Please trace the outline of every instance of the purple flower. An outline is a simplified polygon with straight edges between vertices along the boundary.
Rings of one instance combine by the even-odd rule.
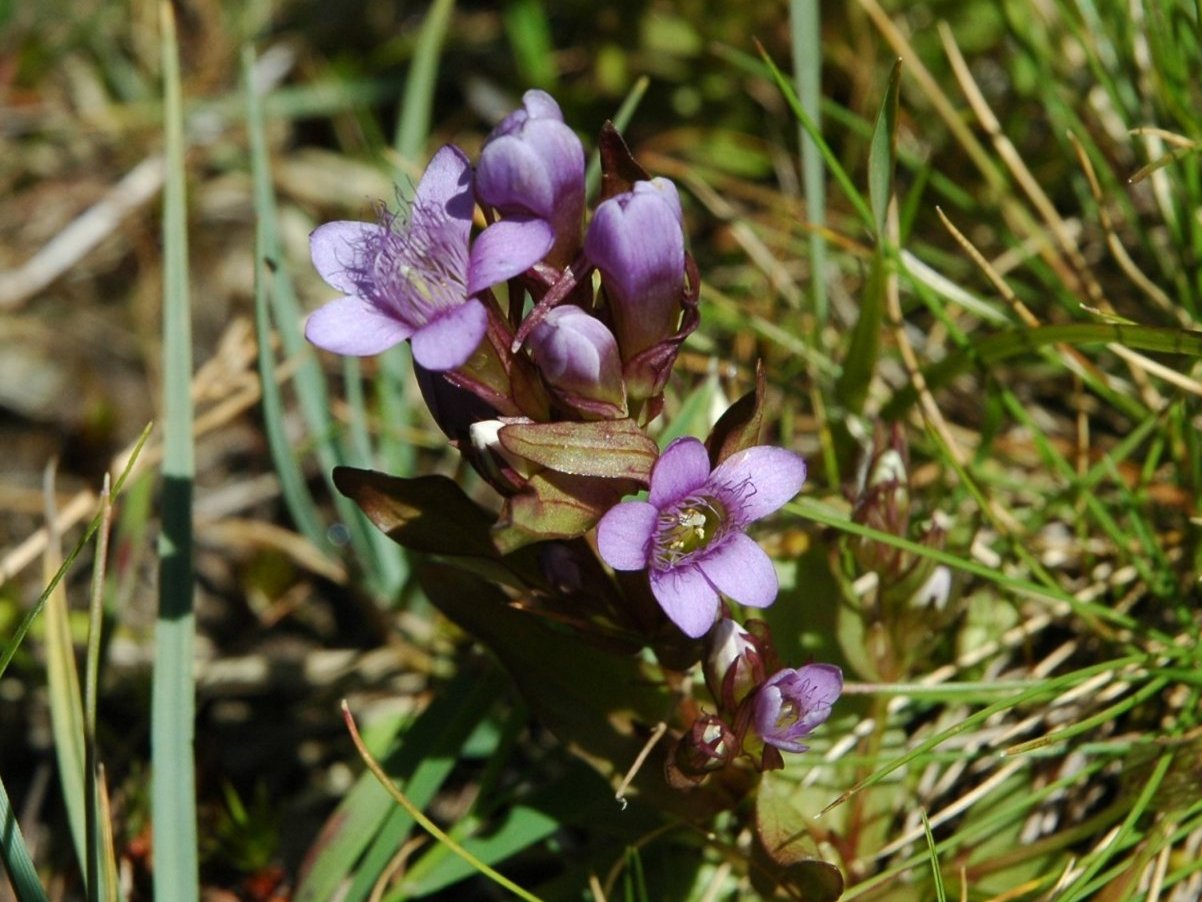
[[[614,336],[602,322],[579,307],[567,304],[550,310],[532,331],[528,344],[532,356],[546,381],[562,402],[587,419],[613,419],[626,414],[625,395],[619,352]]]
[[[760,445],[735,453],[711,471],[707,451],[699,440],[687,437],[674,440],[661,455],[652,469],[648,499],[623,502],[608,511],[598,525],[598,548],[603,559],[618,571],[648,568],[651,590],[668,617],[689,637],[700,637],[712,626],[717,612],[719,591],[745,606],[766,607],[774,601],[779,586],[770,557],[744,532],[750,523],[779,509],[798,492],[805,478],[805,463],[798,455],[784,449]]]
[[[484,305],[471,296],[492,284],[488,256],[468,251],[474,203],[468,160],[460,149],[447,145],[434,156],[417,187],[406,219],[387,216],[381,224],[343,221],[321,225],[309,236],[314,266],[325,281],[344,294],[311,314],[306,325],[306,337],[317,346],[350,357],[376,355],[409,338],[418,364],[434,372],[455,369],[468,361],[486,333],[488,317]]]
[[[523,107],[510,114],[492,131],[482,150],[476,173],[476,189],[480,199],[502,214],[502,220],[489,226],[479,238],[490,257],[496,256],[492,244],[504,245],[507,274],[503,278],[515,276],[546,257],[549,264],[562,267],[569,263],[579,247],[581,224],[584,208],[584,154],[581,142],[563,120],[560,109],[549,93],[532,89],[523,95]]]
[[[598,206],[590,223],[584,246],[586,256],[602,273],[613,316],[618,341],[624,362],[675,333],[679,324],[685,287],[685,254],[680,201],[674,184],[664,178],[635,182],[632,191],[612,197]]]
[[[828,718],[833,704],[841,694],[843,684],[841,670],[834,665],[818,663],[777,672],[761,686],[754,700],[753,720],[756,731],[765,742],[783,751],[799,753],[809,749],[801,741]]]

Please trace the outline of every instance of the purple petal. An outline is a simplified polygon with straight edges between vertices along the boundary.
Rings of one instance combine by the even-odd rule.
[[[717,593],[706,577],[696,566],[686,565],[667,570],[651,570],[650,577],[652,592],[668,617],[690,638],[700,638],[713,626],[718,610],[718,598]]]
[[[553,119],[563,122],[561,108],[550,94],[540,89],[530,89],[525,92],[522,99],[524,108],[531,117]]]
[[[498,137],[489,142],[482,152],[476,174],[476,186],[482,200],[503,211],[524,210],[550,220],[556,198],[553,177],[556,160],[541,152],[541,148],[531,143],[526,136],[536,123],[527,123],[521,132]],[[566,130],[566,126],[557,122],[550,125]]]
[[[759,608],[768,607],[775,600],[779,587],[777,575],[771,559],[757,543],[742,532],[734,532],[727,536],[720,545],[695,561],[713,585],[721,592],[743,605]]]
[[[351,272],[356,266],[356,258],[369,243],[382,231],[382,227],[373,223],[353,221],[334,221],[319,226],[310,233],[310,252],[315,269],[326,283],[347,295],[355,295],[362,288],[354,282]]]
[[[521,274],[543,258],[554,244],[554,234],[550,225],[542,219],[507,219],[490,225],[477,238],[472,247],[468,271],[467,294],[472,295],[486,288]]]
[[[601,519],[597,527],[597,544],[602,559],[613,568],[619,570],[640,570],[648,565],[649,549],[658,515],[656,508],[644,501],[627,501],[612,507]]]
[[[675,440],[663,451],[652,470],[648,501],[657,508],[661,509],[683,498],[702,486],[710,476],[709,458],[704,446],[697,438],[683,437]]]
[[[305,326],[305,337],[315,345],[328,351],[349,356],[369,356],[381,353],[408,338],[412,329],[400,321],[382,313],[368,301],[356,296],[345,296],[327,303],[309,316]]]
[[[427,227],[426,219],[433,219],[432,227],[466,243],[469,237],[474,207],[474,197],[472,192],[470,163],[463,151],[453,145],[445,145],[431,159],[417,187],[410,213],[410,228],[417,229]]]
[[[756,446],[733,454],[717,467],[710,478],[711,486],[726,488],[739,496],[738,523],[745,524],[775,511],[796,496],[806,478],[806,464],[800,456],[785,449],[769,446]],[[755,487],[753,493],[740,488],[748,485]]]
[[[463,365],[473,354],[487,331],[488,316],[483,304],[476,300],[470,300],[465,303],[448,310],[417,330],[412,337],[412,347],[414,358],[419,364],[429,370],[437,372],[451,370]]]
[[[840,668],[834,665],[823,663],[813,663],[796,669],[793,684],[805,687],[805,696],[809,704],[817,708],[824,707],[829,709],[840,696],[843,689],[843,680]],[[826,718],[825,714],[821,719],[814,722],[811,728]],[[808,716],[801,719],[808,724],[811,720]]]

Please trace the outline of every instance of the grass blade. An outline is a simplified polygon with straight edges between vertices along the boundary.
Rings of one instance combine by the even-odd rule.
[[[112,508],[110,486],[106,475],[100,501],[101,526],[98,534],[91,587],[87,644],[85,663],[84,726],[84,778],[86,797],[86,840],[87,858],[85,871],[89,902],[114,897],[116,888],[110,877],[117,869],[112,853],[111,835],[107,836],[100,826],[108,820],[101,811],[101,795],[99,789],[99,762],[96,727],[101,634],[103,621],[106,568],[112,520]]]
[[[47,902],[47,896],[39,881],[9,798],[2,780],[0,780],[0,858],[8,875],[17,898],[21,902]]]
[[[195,468],[192,432],[193,410],[190,385],[192,368],[184,149],[179,61],[173,10],[165,1],[160,7],[164,81],[167,176],[164,193],[163,224],[164,266],[163,354],[165,427],[159,551],[160,594],[155,636],[151,723],[153,841],[155,850],[154,895],[161,902],[195,902],[199,896],[193,750],[194,716],[193,650],[194,645],[192,503]]]
[[[60,581],[47,599],[45,610],[47,673],[51,719],[61,787],[73,844],[81,871],[86,869],[86,796],[84,786],[85,759],[84,744],[84,726],[80,686],[69,619],[68,602],[65,585]],[[53,469],[47,468],[45,491],[47,500],[46,520],[51,535],[43,559],[46,580],[50,581],[62,564],[60,539],[54,526],[56,519],[53,503]]]
[[[820,332],[829,316],[826,288],[825,187],[825,171],[821,152],[804,127],[799,126],[799,140],[801,148],[803,186],[807,219],[812,228],[808,238],[816,336]],[[822,50],[821,41],[821,18],[818,0],[790,0],[791,38],[796,89],[799,102],[817,128],[820,123]]]

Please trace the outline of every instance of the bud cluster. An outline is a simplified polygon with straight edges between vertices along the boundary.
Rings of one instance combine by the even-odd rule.
[[[809,749],[802,740],[827,719],[843,688],[841,669],[830,664],[814,663],[797,668],[781,668],[776,658],[767,624],[758,620],[747,621],[746,628],[729,619],[722,619],[709,634],[703,668],[708,688],[717,705],[717,713],[700,717],[691,730],[678,738],[668,763],[668,779],[676,785],[696,784],[743,753],[751,757],[761,771],[783,767],[782,751],[800,753]]]

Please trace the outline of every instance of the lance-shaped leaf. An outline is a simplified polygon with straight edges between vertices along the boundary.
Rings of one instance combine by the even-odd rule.
[[[498,555],[491,536],[492,517],[482,508],[469,499],[455,482],[448,478],[434,475],[409,478],[400,478],[373,471],[339,466],[333,473],[334,484],[342,493],[353,500],[373,523],[395,541],[411,550],[438,554],[494,558]]]
[[[572,538],[582,535],[594,526],[603,514],[620,501],[622,495],[634,491],[635,487],[627,480],[602,480],[546,471],[531,476],[522,492],[507,500],[492,540],[502,554],[507,554],[525,545],[542,540]]]
[[[753,886],[766,897],[775,897],[783,889],[789,898],[813,902],[834,902],[843,893],[844,881],[838,868],[821,858],[812,834],[813,821],[797,810],[784,793],[789,784],[768,774],[761,782],[756,802],[756,815],[751,875]]]
[[[706,446],[712,467],[716,467],[726,458],[739,451],[760,444],[759,437],[762,427],[765,390],[765,376],[762,361],[757,362],[755,388],[740,398],[725,411],[714,426],[706,442]]]
[[[422,565],[417,574],[427,596],[440,611],[496,654],[541,722],[615,786],[642,752],[652,725],[670,720],[674,700],[662,680],[653,679],[640,656],[610,653],[571,632],[553,627],[544,619],[515,608],[498,588],[464,571],[445,565]],[[697,823],[734,804],[748,786],[742,784],[737,792],[723,782],[683,793],[670,789],[663,776],[667,743],[657,743],[635,777],[627,795],[643,798],[653,807]]]
[[[509,452],[551,470],[569,475],[634,480],[646,485],[658,454],[657,445],[630,419],[584,423],[539,423],[507,425],[498,432],[501,444]]]

